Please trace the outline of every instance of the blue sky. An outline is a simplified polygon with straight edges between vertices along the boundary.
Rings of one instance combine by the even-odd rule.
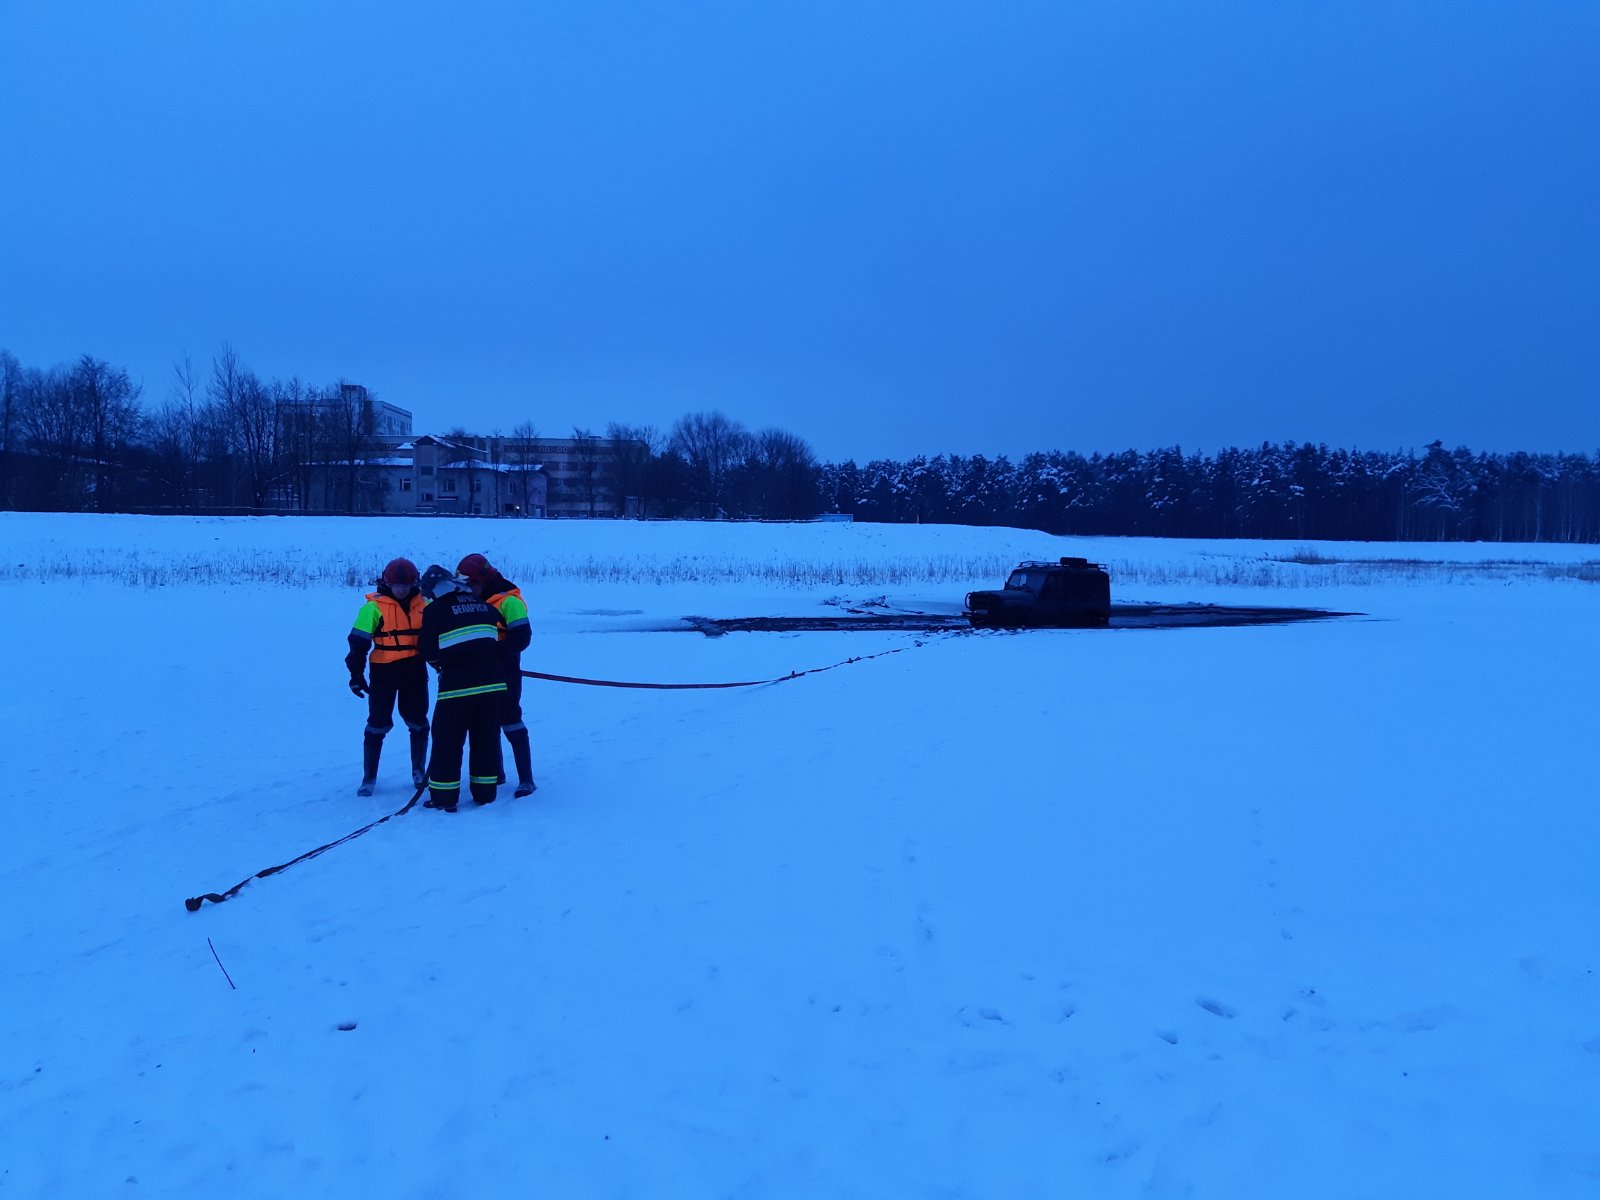
[[[699,407],[803,433],[824,457],[1243,444],[1287,438],[1392,449],[1440,439],[1490,449],[1596,450],[1600,440],[1600,7],[1586,3],[892,3],[186,4],[0,3],[0,345],[36,366],[91,352],[128,367],[157,401],[183,353],[204,365],[225,339],[262,374],[362,381],[433,428],[507,429],[528,418],[549,435],[615,420],[664,426]]]

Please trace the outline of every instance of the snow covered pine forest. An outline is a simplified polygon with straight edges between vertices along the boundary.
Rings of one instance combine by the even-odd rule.
[[[3,754],[12,817],[0,863],[6,1005],[0,1085],[0,1196],[317,1197],[1590,1197],[1600,1192],[1600,881],[1594,747],[1600,662],[1593,546],[1070,540],[1016,530],[945,527],[153,518],[2,514],[0,586],[12,623]],[[355,797],[364,709],[346,690],[342,641],[368,579],[392,555],[447,563],[482,550],[526,591],[536,633],[525,667],[554,674],[666,683],[763,679],[889,650],[903,651],[766,688],[641,692],[529,682],[538,793],[449,817],[419,809],[194,915],[182,905],[396,810],[411,792],[392,744],[374,797]],[[953,633],[692,633],[679,619],[902,610],[949,613],[1019,559],[1063,554],[1107,562],[1115,600],[1309,605],[1365,615],[1278,627]]]

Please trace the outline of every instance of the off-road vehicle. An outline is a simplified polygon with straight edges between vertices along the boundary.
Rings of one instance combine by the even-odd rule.
[[[1013,569],[1002,590],[968,592],[965,602],[966,614],[972,626],[1080,626],[1108,624],[1110,614],[1109,576],[1104,566],[1078,557],[1063,557],[1056,561],[1025,561]]]

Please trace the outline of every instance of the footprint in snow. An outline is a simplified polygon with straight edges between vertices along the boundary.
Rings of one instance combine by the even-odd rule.
[[[1204,1010],[1216,1016],[1226,1019],[1234,1019],[1237,1015],[1237,1010],[1228,1005],[1214,999],[1202,997],[1196,999],[1195,1003]]]
[[[1141,1142],[1135,1138],[1129,1138],[1101,1154],[1100,1163],[1107,1165],[1112,1165],[1132,1158],[1141,1149]]]
[[[963,1005],[958,1011],[957,1016],[961,1023],[968,1028],[977,1028],[986,1023],[992,1023],[1004,1025],[1012,1024],[999,1010],[989,1007],[970,1008]]]

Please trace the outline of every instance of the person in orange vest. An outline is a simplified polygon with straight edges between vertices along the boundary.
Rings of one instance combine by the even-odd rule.
[[[363,775],[356,794],[369,797],[373,791],[384,739],[392,727],[396,703],[409,732],[413,787],[423,787],[429,734],[427,670],[418,646],[425,599],[417,589],[418,573],[412,561],[397,557],[385,566],[375,591],[367,595],[347,639],[350,650],[345,657],[351,693],[368,699],[368,718],[363,737]],[[370,653],[371,685],[363,674]]]
[[[513,793],[515,797],[529,796],[536,788],[531,769],[531,746],[520,703],[521,688],[520,655],[531,642],[531,629],[527,608],[519,589],[500,574],[481,553],[472,553],[463,558],[457,566],[457,574],[468,581],[478,598],[500,612],[505,622],[501,648],[506,660],[507,685],[500,716],[501,731],[512,748],[518,781]]]

